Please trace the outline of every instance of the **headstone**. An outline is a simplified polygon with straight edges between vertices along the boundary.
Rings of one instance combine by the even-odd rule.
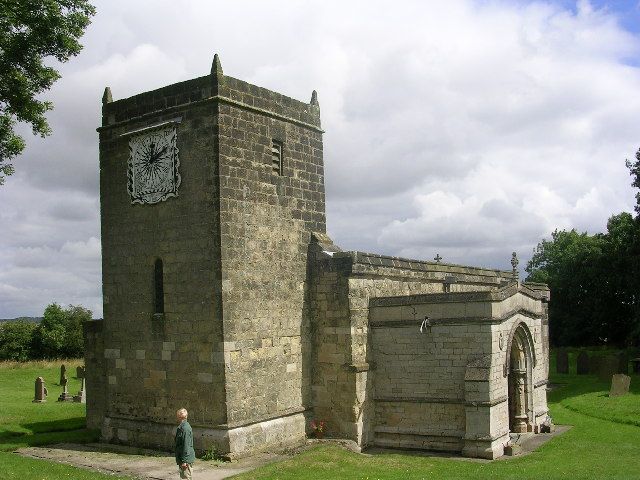
[[[633,373],[636,374],[640,374],[640,358],[635,358],[631,360],[631,362],[633,366]]]
[[[609,382],[612,376],[617,373],[619,362],[616,356],[609,355],[605,357],[601,357],[598,364],[598,376],[599,380],[605,382]]]
[[[629,358],[625,351],[619,352],[616,356],[618,360],[618,365],[617,372],[615,373],[619,373],[627,375],[628,373],[628,368]]]
[[[61,394],[58,398],[59,403],[60,402],[67,401],[73,401],[73,397],[72,395],[68,393],[67,384],[68,384],[68,380],[66,376],[66,373],[63,373],[60,383],[63,388],[63,392]]]
[[[566,349],[562,348],[557,350],[556,359],[556,369],[557,373],[565,373],[563,374],[569,373],[568,362],[568,353]]]
[[[609,396],[612,397],[620,396],[628,394],[630,385],[631,378],[624,374],[614,374],[612,378],[611,388]]]
[[[86,403],[85,383],[85,379],[84,376],[81,380],[81,389],[76,396],[73,397],[73,401],[77,403]]]
[[[66,368],[64,364],[62,364],[61,367],[60,372],[60,376],[59,385],[63,386],[63,378],[66,378]]]
[[[81,379],[83,379],[85,376],[85,370],[84,366],[78,366],[76,370],[76,378]]]
[[[597,374],[599,370],[601,357],[596,355],[591,355],[589,358],[589,370],[591,374]]]
[[[585,351],[581,351],[577,358],[576,370],[578,375],[584,375],[589,374],[590,359],[588,353]]]
[[[37,377],[35,384],[35,394],[34,398],[33,403],[41,403],[46,402],[46,398],[48,393],[43,377]]]

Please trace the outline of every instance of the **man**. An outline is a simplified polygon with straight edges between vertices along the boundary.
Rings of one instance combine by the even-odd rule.
[[[179,425],[176,432],[175,441],[175,450],[176,462],[179,468],[180,478],[185,479],[192,479],[192,467],[195,460],[195,452],[193,446],[193,436],[192,429],[187,420],[188,412],[184,407],[176,411],[177,421]]]

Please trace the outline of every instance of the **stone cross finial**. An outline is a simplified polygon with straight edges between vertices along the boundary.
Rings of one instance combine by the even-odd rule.
[[[513,251],[511,260],[512,270],[513,279],[518,280],[519,278],[518,266],[519,262],[516,252],[514,252]]]
[[[440,263],[443,258],[443,256],[442,258],[438,252],[437,254],[434,258],[434,260],[438,263]]]

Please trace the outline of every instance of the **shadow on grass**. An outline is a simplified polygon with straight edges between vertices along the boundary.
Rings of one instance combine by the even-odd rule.
[[[33,422],[20,425],[34,433],[55,432],[75,430],[86,428],[86,418],[83,416],[79,416],[70,418],[40,422]]]
[[[20,433],[18,432],[7,432],[0,435],[0,451],[13,451],[17,449],[32,446],[48,445],[62,443],[81,443],[98,442],[100,435],[100,430],[79,429],[79,430],[47,432],[31,434],[25,433],[21,435],[9,435],[12,433]]]
[[[6,451],[25,446],[33,446],[59,442],[74,441],[92,441],[98,438],[100,432],[86,429],[86,421],[85,417],[74,417],[67,419],[27,423],[19,425],[23,430],[0,430],[0,450]]]
[[[556,374],[551,377],[550,387],[548,394],[548,401],[554,403],[559,403],[569,398],[593,392],[607,392],[611,386],[605,382],[600,381],[596,376],[588,375],[581,375],[581,376],[566,374]]]

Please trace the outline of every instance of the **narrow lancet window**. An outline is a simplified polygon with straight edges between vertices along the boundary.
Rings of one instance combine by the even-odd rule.
[[[161,259],[156,259],[154,269],[154,313],[159,314],[164,314],[164,291],[163,268],[163,263]]]

